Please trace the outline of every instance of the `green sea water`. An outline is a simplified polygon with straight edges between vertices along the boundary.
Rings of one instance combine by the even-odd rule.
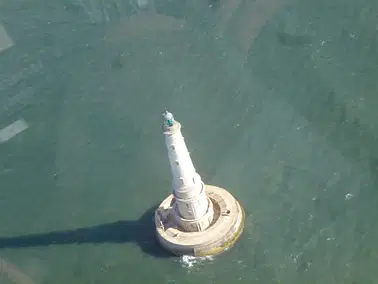
[[[148,0],[0,0],[0,283],[38,284],[131,283],[197,284],[246,283],[378,283],[378,177],[378,111],[378,2],[371,0],[231,0]],[[170,110],[183,125],[183,133],[195,165],[204,182],[227,188],[243,205],[247,214],[245,230],[236,246],[216,258],[199,259],[171,257],[156,244],[152,219],[154,208],[171,192],[171,176],[161,128],[161,111]]]

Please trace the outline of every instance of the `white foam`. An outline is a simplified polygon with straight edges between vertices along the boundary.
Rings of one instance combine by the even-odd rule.
[[[355,196],[353,194],[349,193],[345,195],[345,200],[349,200],[353,198]]]
[[[2,129],[0,129],[0,143],[4,143],[10,139],[14,137],[28,128],[28,126],[26,122],[23,120],[21,119],[16,121]]]
[[[204,262],[205,261],[211,261],[214,259],[210,256],[202,257],[197,257],[186,255],[185,255],[180,258],[180,262],[184,268],[185,267],[190,268],[197,264],[200,264]]]
[[[3,26],[0,23],[0,52],[1,52],[13,46],[14,44],[13,40],[10,37],[7,33]]]

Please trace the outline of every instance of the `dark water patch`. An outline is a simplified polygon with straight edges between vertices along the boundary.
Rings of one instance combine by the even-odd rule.
[[[306,35],[294,35],[284,32],[280,32],[278,33],[277,34],[277,38],[280,44],[287,46],[295,47],[296,46],[301,46],[310,45],[312,42],[313,41],[312,36]]]

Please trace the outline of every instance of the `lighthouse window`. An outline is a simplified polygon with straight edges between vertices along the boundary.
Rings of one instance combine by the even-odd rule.
[[[175,146],[173,144],[171,147],[172,150],[175,150]]]
[[[175,161],[176,165],[179,165],[179,162],[177,161]]]

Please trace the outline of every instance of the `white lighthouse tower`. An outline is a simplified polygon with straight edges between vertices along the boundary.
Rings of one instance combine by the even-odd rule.
[[[191,255],[198,256],[218,254],[235,243],[243,230],[244,220],[244,212],[237,200],[227,190],[215,186],[205,185],[196,171],[185,143],[181,130],[181,124],[175,120],[172,114],[166,111],[162,114],[163,122],[162,129],[168,154],[172,175],[172,194],[161,203],[155,214],[155,222],[158,239],[162,246],[177,255]]]
[[[194,167],[183,137],[181,131],[181,124],[175,120],[172,114],[168,112],[163,112],[163,132],[165,136],[165,141],[168,152],[169,159],[173,180],[172,179],[173,195],[175,198],[174,211],[173,215],[181,228],[186,231],[203,231],[210,225],[213,219],[213,208],[211,200],[206,195],[205,186],[201,179],[200,175],[196,171]]]

